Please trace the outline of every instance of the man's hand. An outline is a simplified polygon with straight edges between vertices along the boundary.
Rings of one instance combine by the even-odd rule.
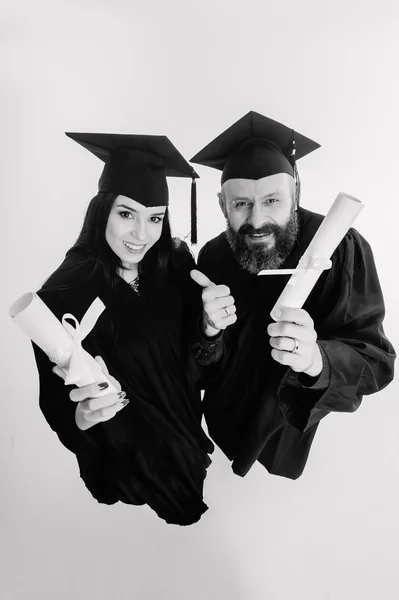
[[[273,349],[271,352],[273,359],[297,372],[302,372],[312,377],[318,377],[322,371],[323,363],[320,349],[317,343],[317,335],[315,330],[313,321],[308,313],[302,309],[284,307],[280,307],[274,310],[271,316],[276,322],[269,325],[267,331],[270,336],[270,344]]]
[[[100,356],[94,358],[100,365],[107,377],[118,391],[113,393],[97,396],[98,394],[106,389],[107,383],[98,383],[74,389],[69,394],[70,399],[77,404],[75,412],[75,421],[79,429],[83,431],[100,422],[107,421],[114,417],[116,413],[126,406],[129,401],[126,397],[126,393],[121,391],[121,387],[118,381],[110,375],[104,361]],[[65,380],[65,373],[60,367],[56,366],[51,370],[57,375]]]
[[[236,322],[237,318],[234,300],[230,293],[230,289],[225,285],[216,285],[211,280],[198,270],[192,270],[190,273],[191,278],[202,287],[203,317],[202,324],[203,332],[206,337],[214,337],[222,330]]]

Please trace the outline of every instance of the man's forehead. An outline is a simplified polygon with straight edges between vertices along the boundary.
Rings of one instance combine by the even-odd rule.
[[[255,180],[253,179],[228,179],[222,186],[222,190],[228,198],[243,197],[265,196],[271,194],[286,194],[291,192],[294,188],[294,180],[291,175],[284,173],[279,173]]]

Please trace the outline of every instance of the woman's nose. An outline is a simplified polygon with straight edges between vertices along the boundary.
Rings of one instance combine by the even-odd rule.
[[[145,222],[140,220],[136,220],[132,229],[131,234],[133,238],[137,241],[144,241],[146,238],[146,229]]]

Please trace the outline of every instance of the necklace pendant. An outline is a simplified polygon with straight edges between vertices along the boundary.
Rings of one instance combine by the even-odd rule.
[[[140,296],[139,289],[139,275],[137,275],[130,283],[129,281],[129,285],[138,296]]]

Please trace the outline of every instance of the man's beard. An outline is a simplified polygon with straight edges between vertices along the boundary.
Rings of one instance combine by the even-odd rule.
[[[275,224],[267,224],[258,229],[253,228],[250,224],[243,224],[237,232],[232,229],[229,223],[227,223],[227,238],[232,251],[235,258],[241,267],[252,274],[258,274],[261,270],[268,269],[278,269],[286,260],[290,254],[294,246],[297,239],[299,228],[297,213],[294,208],[292,210],[289,219],[284,226],[279,226]],[[262,234],[273,234],[274,244],[270,249],[267,244],[261,242],[255,243],[250,247],[245,240],[245,235]]]

